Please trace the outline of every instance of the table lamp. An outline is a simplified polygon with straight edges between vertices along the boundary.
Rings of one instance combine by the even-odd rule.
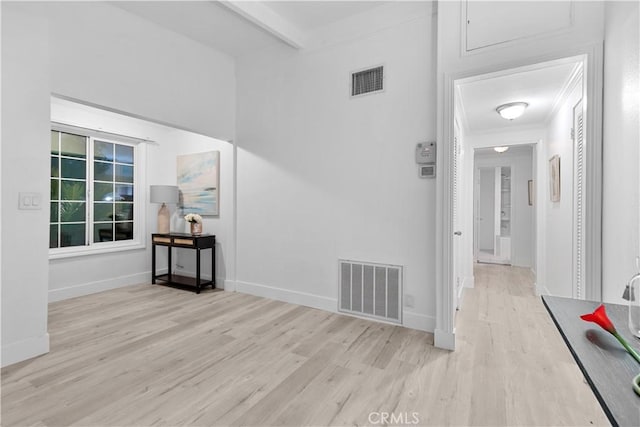
[[[176,204],[179,200],[178,186],[162,185],[150,185],[150,203],[160,203],[162,204],[158,212],[158,218],[157,227],[158,233],[170,233],[170,213],[167,204]]]

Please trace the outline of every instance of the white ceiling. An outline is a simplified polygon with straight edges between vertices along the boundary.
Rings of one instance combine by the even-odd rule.
[[[243,55],[254,50],[263,48],[271,44],[280,43],[274,36],[251,23],[217,2],[205,1],[118,1],[110,3],[113,5],[201,43],[235,57]]]
[[[116,1],[111,4],[205,45],[221,51],[235,57],[239,57],[249,52],[261,49],[274,44],[283,44],[282,40],[270,32],[251,22],[217,1]],[[280,18],[286,27],[306,37],[313,30],[370,10],[390,2],[386,1],[277,1],[243,2],[231,2],[243,7],[249,7],[258,3],[260,7],[266,7]]]
[[[458,85],[458,92],[463,108],[467,131],[472,133],[519,127],[542,126],[551,113],[557,100],[566,86],[572,75],[577,64],[570,62],[504,76],[463,82]],[[530,104],[521,117],[511,121],[505,120],[497,114],[496,109],[499,105],[507,103],[525,101]]]
[[[323,1],[269,1],[264,3],[281,16],[301,29],[315,29],[344,19],[348,17],[362,13],[384,4],[389,3],[389,1]]]

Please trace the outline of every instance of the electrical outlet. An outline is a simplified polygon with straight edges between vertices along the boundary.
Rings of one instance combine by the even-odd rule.
[[[414,300],[414,296],[409,294],[405,294],[404,297],[404,306],[408,308],[414,308],[415,301]]]

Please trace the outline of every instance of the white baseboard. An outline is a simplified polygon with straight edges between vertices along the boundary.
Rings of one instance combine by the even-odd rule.
[[[91,294],[117,288],[144,283],[151,283],[151,272],[138,273],[131,275],[112,278],[104,280],[71,286],[63,288],[49,290],[49,302],[54,302]],[[228,282],[223,278],[216,278],[216,288],[225,289],[225,282]],[[167,274],[167,268],[157,270],[155,274]],[[210,280],[210,275],[202,275],[202,280]],[[188,272],[179,272],[180,275],[191,276]]]
[[[122,276],[99,281],[76,285],[63,288],[49,290],[49,302],[53,302],[91,294],[121,287],[144,283],[150,283],[151,277],[151,272],[145,272],[126,276]]]
[[[235,281],[235,291],[262,297],[281,301],[305,306],[320,309],[332,312],[337,312],[337,300],[335,299],[307,293],[299,292],[281,288],[240,281]]]
[[[40,336],[31,338],[3,346],[1,350],[1,366],[3,367],[11,365],[49,352],[49,334],[47,333]]]
[[[435,317],[412,312],[404,311],[403,314],[403,326],[409,328],[428,332],[433,333],[435,329]]]
[[[229,281],[228,285],[230,289],[234,289],[235,284],[235,291],[294,304],[315,308],[334,313],[338,313],[337,306],[337,300],[332,298],[280,288],[252,283],[239,281],[233,282]],[[435,318],[417,313],[404,311],[403,314],[403,326],[410,328],[429,332],[433,332],[435,325]],[[355,315],[357,317],[373,321],[379,321],[386,323],[382,320],[368,318]]]
[[[455,350],[455,330],[453,333],[444,331],[439,329],[435,329],[434,334],[434,345],[435,347],[453,351]]]
[[[463,287],[466,288],[474,288],[475,286],[475,276],[467,276],[463,278]]]

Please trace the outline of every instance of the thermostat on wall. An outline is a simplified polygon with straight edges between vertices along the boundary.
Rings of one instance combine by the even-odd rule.
[[[435,171],[436,169],[436,165],[434,164],[430,164],[426,165],[419,165],[419,177],[422,178],[434,178],[436,175]]]

